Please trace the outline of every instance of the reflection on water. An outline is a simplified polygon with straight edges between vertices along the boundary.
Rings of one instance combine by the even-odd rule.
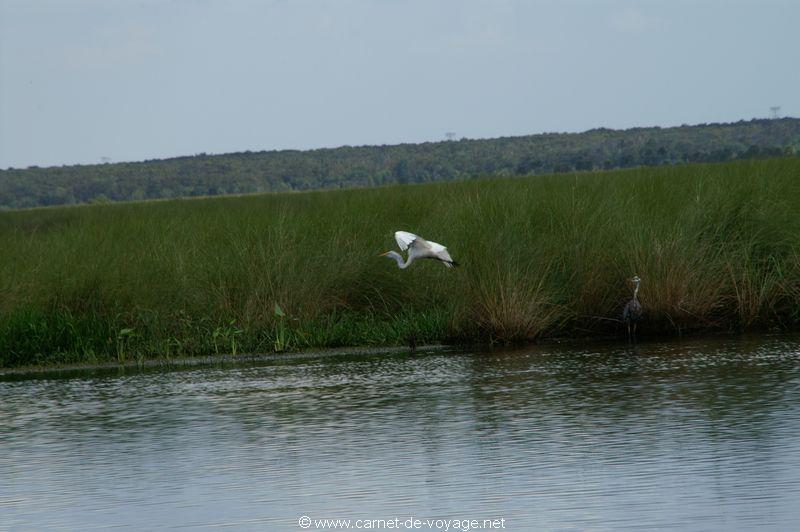
[[[237,529],[298,530],[297,517],[505,519],[507,530],[650,528],[800,530],[800,338],[783,336],[643,344],[634,351],[617,346],[541,347],[470,354],[448,352],[288,358],[244,366],[189,368],[174,371],[134,370],[2,377],[0,388],[0,527],[84,529],[122,525],[140,529],[229,525]]]

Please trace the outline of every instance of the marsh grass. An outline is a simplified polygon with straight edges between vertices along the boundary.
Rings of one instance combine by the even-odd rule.
[[[621,309],[631,292],[626,280],[636,273],[643,279],[640,297],[645,308],[643,335],[713,329],[731,330],[797,326],[800,314],[800,159],[769,160],[379,188],[40,209],[0,213],[0,365],[11,365],[295,349],[324,346],[399,345],[410,341],[523,341],[543,336],[619,334]],[[404,272],[376,254],[395,247],[393,230],[406,229],[447,245],[462,267],[452,270],[424,260]]]

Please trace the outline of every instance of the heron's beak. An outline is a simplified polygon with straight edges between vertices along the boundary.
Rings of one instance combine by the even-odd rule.
[[[385,252],[378,255],[379,256],[385,256],[389,253],[387,252]]]

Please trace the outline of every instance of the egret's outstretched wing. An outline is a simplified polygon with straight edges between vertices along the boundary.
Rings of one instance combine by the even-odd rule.
[[[403,231],[395,231],[395,238],[399,247],[402,251],[406,251],[413,242],[419,238],[418,236],[412,233],[407,232]]]

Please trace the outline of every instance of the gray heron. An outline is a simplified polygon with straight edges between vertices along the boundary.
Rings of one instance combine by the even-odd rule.
[[[635,286],[633,293],[633,298],[627,302],[623,310],[623,321],[627,326],[629,339],[631,336],[631,326],[633,326],[633,335],[635,338],[637,324],[642,318],[643,312],[643,308],[637,297],[641,280],[636,274],[631,280]]]

